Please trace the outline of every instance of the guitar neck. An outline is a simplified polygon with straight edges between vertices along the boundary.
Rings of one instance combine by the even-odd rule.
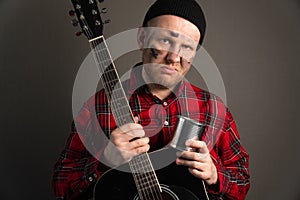
[[[111,106],[113,115],[116,122],[119,127],[128,123],[134,123],[134,118],[122,85],[118,74],[106,44],[104,37],[100,35],[100,37],[90,40],[90,44],[96,64],[101,75],[101,79],[102,83]]]

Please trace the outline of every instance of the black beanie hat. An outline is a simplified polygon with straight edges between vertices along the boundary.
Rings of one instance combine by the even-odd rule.
[[[157,0],[148,10],[146,14],[143,22],[143,26],[146,27],[148,21],[156,17],[163,15],[173,15],[181,17],[189,21],[195,25],[199,30],[201,34],[200,40],[199,42],[200,46],[203,42],[206,26],[206,22],[204,14],[200,6],[196,1],[197,0]]]

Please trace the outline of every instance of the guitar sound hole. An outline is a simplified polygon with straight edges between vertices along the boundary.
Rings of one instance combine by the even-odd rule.
[[[153,194],[149,197],[144,200],[179,200],[179,198],[177,196],[168,186],[164,185],[161,184],[162,193],[159,195],[153,195]],[[133,200],[141,200],[138,195],[138,193]],[[147,197],[147,195],[144,196]]]

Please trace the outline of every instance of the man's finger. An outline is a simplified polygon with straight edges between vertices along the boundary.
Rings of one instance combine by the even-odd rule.
[[[189,139],[191,140],[187,140],[185,144],[186,144],[187,147],[189,147],[193,148],[198,149],[198,152],[204,154],[210,153],[209,152],[209,151],[205,142],[196,140]]]

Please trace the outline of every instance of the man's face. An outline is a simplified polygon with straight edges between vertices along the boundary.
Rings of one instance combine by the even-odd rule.
[[[153,83],[157,85],[163,86],[172,90],[176,85],[176,84],[182,80],[189,69],[192,61],[196,53],[197,46],[200,39],[200,33],[197,27],[189,21],[179,17],[171,15],[163,15],[152,19],[148,23],[148,27],[140,28],[138,35],[138,42],[140,47],[143,52],[143,77],[147,83]]]

